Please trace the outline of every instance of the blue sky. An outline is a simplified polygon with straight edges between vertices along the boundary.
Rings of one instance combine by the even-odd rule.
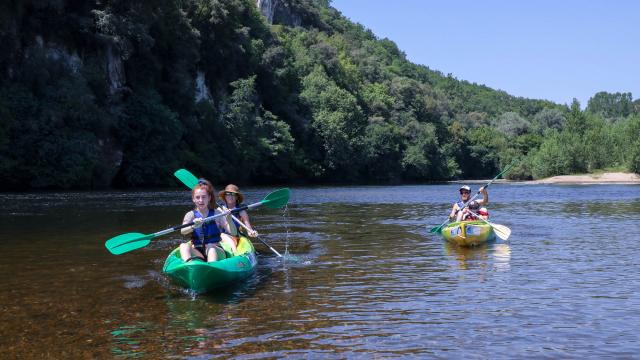
[[[348,18],[371,30],[379,38],[387,38],[395,42],[411,61],[462,79],[505,91],[516,96],[549,100],[562,104],[570,104],[573,98],[577,98],[584,109],[589,98],[599,91],[618,92],[632,92],[634,100],[640,98],[640,1],[562,0],[521,1],[475,0],[430,1],[424,0],[333,0],[331,4]]]

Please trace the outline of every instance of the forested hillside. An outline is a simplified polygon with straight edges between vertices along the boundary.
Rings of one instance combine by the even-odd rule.
[[[260,184],[295,183],[395,183],[490,177],[514,158],[521,159],[510,177],[525,179],[610,168],[640,172],[640,102],[627,93],[596,93],[583,112],[576,101],[569,108],[548,101],[525,99],[448,76],[427,67],[410,63],[391,40],[377,38],[363,26],[350,22],[325,1],[301,0],[258,1],[254,0],[11,0],[0,3],[0,190],[158,186],[176,185],[171,172],[183,166],[218,183]]]

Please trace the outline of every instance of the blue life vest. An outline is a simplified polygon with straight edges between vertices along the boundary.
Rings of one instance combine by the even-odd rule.
[[[462,209],[465,204],[465,202],[461,200],[456,203],[457,204],[459,209]]]
[[[220,231],[215,220],[209,223],[205,223],[199,228],[194,229],[192,233],[192,241],[195,246],[202,246],[201,238],[204,238],[204,244],[213,244],[218,243],[221,239],[220,235]],[[194,218],[202,218],[203,216],[197,210],[193,210]],[[210,210],[206,217],[214,215],[216,211]],[[214,214],[210,213],[214,212]]]

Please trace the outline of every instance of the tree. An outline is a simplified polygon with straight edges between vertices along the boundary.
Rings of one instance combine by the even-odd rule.
[[[166,183],[167,168],[173,168],[177,167],[174,151],[182,136],[184,130],[183,125],[179,122],[177,114],[173,112],[164,105],[159,94],[153,90],[135,93],[130,96],[124,105],[123,111],[115,125],[115,131],[123,146],[123,160],[116,181],[116,185],[126,187],[146,185],[161,185]]]
[[[586,111],[596,114],[601,114],[606,118],[613,118],[626,117],[634,112],[632,93],[622,93],[618,92],[614,93],[603,92],[596,93],[593,97],[589,99]]]
[[[400,180],[402,173],[402,169],[400,165],[402,157],[402,152],[404,147],[402,134],[400,130],[397,126],[386,122],[381,118],[372,118],[365,130],[364,143],[364,150],[366,164],[365,169],[368,179],[383,180]]]
[[[415,121],[408,124],[404,130],[408,138],[408,144],[403,154],[401,163],[407,178],[416,180],[419,179],[437,179],[443,171],[440,168],[446,165],[439,162],[440,158],[438,142],[436,135],[435,128],[432,124],[419,123]]]
[[[323,151],[321,160],[325,168],[336,174],[339,169],[342,175],[347,178],[355,176],[356,165],[355,167],[352,160],[360,158],[360,147],[363,128],[362,124],[363,115],[355,97],[347,91],[339,87],[327,76],[322,67],[317,66],[314,71],[303,79],[303,89],[300,98],[309,109],[312,115],[312,127],[317,136]]]
[[[532,162],[532,173],[535,178],[542,178],[551,176],[569,174],[573,171],[572,164],[571,154],[563,148],[565,144],[562,138],[558,132],[554,130],[551,130],[546,133],[547,140],[541,145],[539,150],[534,154]]]
[[[545,130],[550,128],[552,129],[561,130],[564,126],[566,119],[563,113],[559,110],[555,108],[544,108],[533,117],[532,125],[533,129],[539,133],[539,134],[543,134]]]
[[[529,121],[525,119],[518,114],[513,112],[506,112],[501,115],[495,120],[494,125],[499,131],[508,136],[515,136],[523,134],[529,131],[530,125]]]
[[[255,87],[255,75],[246,79],[242,79],[232,82],[231,85],[234,90],[229,99],[228,110],[224,115],[224,125],[227,130],[231,148],[226,154],[230,160],[230,166],[243,170],[232,172],[236,178],[243,179],[249,178],[254,182],[272,181],[285,179],[289,173],[294,140],[290,133],[290,127],[269,111],[265,111],[261,105]],[[252,146],[247,146],[248,142]]]

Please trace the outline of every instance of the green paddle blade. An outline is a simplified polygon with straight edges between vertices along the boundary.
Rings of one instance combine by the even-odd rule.
[[[432,227],[429,232],[432,233],[439,233],[441,230],[443,226],[444,225],[438,225],[440,226]]]
[[[267,195],[260,203],[265,206],[272,209],[284,207],[287,204],[290,197],[290,188],[284,188],[275,191]]]
[[[147,246],[150,242],[150,240],[155,236],[151,235],[147,235],[140,233],[127,233],[116,236],[110,239],[105,242],[105,246],[112,254],[117,255],[131,251],[140,248]]]
[[[184,184],[191,189],[193,189],[198,183],[198,178],[186,169],[180,169],[175,172],[174,171],[174,176],[177,178]]]

